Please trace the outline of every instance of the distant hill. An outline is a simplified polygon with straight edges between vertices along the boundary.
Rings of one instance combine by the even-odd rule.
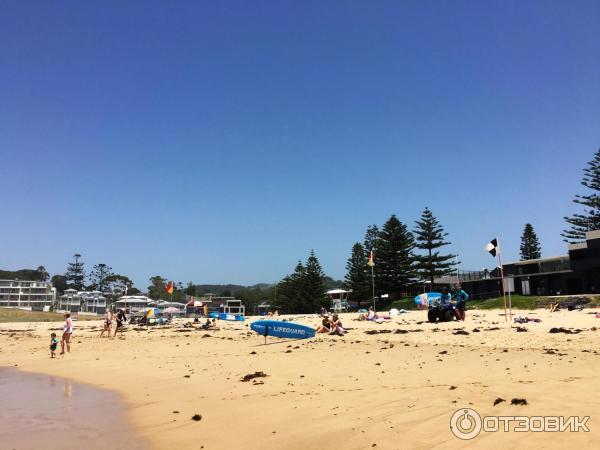
[[[35,281],[40,279],[40,274],[37,270],[33,269],[22,269],[20,270],[12,271],[4,270],[0,270],[0,279],[11,280],[16,280],[14,279],[23,280],[31,280]]]
[[[235,296],[238,291],[246,289],[269,289],[275,285],[272,283],[258,283],[253,285],[248,286],[233,284],[203,284],[195,285],[195,291],[196,295],[203,295],[207,293],[212,293],[221,296]],[[326,277],[325,282],[327,289],[334,289],[342,287],[343,281],[339,280],[335,280],[330,277]]]
[[[195,285],[195,289],[196,295],[203,295],[207,293],[211,293],[215,294],[219,296],[235,296],[236,292],[243,289],[254,288],[266,289],[272,286],[272,284],[263,283],[259,283],[254,285],[248,286],[233,284],[205,284]]]

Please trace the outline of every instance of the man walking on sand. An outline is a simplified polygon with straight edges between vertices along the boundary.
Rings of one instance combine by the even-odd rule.
[[[127,319],[127,317],[124,309],[121,309],[117,312],[116,317],[116,326],[115,331],[113,337],[116,337],[117,332],[120,331],[121,335],[122,338],[123,336],[123,326]]]
[[[71,353],[70,352],[70,340],[73,330],[72,320],[68,312],[64,314],[65,319],[65,323],[63,325],[63,332],[61,342],[61,350],[60,355],[64,355],[65,351],[65,345],[66,343],[67,352]]]

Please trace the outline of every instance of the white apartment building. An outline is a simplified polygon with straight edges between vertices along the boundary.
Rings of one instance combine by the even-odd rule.
[[[0,280],[0,307],[9,307],[36,311],[49,310],[54,304],[56,300],[56,290],[49,282],[39,281],[7,280]]]
[[[74,289],[67,289],[62,296],[60,296],[57,309],[60,311],[66,311],[76,313],[80,312],[84,313],[99,314],[104,314],[106,310],[107,300],[100,291],[78,291]]]

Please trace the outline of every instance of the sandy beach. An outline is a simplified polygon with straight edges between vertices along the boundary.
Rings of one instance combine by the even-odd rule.
[[[145,329],[129,325],[124,339],[98,339],[101,322],[76,322],[71,355],[50,360],[47,348],[51,331],[60,327],[60,323],[0,324],[0,367],[15,367],[23,371],[52,374],[121,393],[128,407],[128,417],[135,432],[155,449],[294,449],[334,447],[347,449],[454,448],[471,447],[596,448],[600,433],[600,321],[591,310],[551,313],[545,310],[516,313],[542,320],[512,327],[504,320],[503,311],[468,311],[466,322],[428,324],[425,312],[409,312],[381,325],[353,320],[357,314],[341,315],[345,326],[351,330],[343,337],[324,335],[308,340],[265,340],[247,328],[253,317],[243,322],[221,322],[219,331],[190,330],[182,326],[191,320],[176,320],[170,326]],[[590,416],[588,432],[482,432],[472,440],[460,440],[450,432],[450,418],[459,408],[472,408],[482,416]],[[306,325],[318,325],[318,316],[281,316]],[[245,375],[263,371],[268,376],[242,382]],[[562,327],[572,333],[548,333],[552,327]],[[511,405],[511,399],[526,399],[528,405]],[[493,406],[497,398],[506,400]],[[198,413],[202,420],[191,420]]]

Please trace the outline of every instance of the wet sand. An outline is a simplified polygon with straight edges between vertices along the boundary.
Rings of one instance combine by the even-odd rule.
[[[148,447],[133,432],[128,422],[125,404],[118,393],[74,382],[68,379],[49,375],[23,372],[13,368],[0,368],[0,449],[35,450],[41,449],[52,450],[78,449],[95,450],[110,448],[114,449],[141,450]]]
[[[542,320],[511,328],[497,311],[468,311],[466,323],[429,324],[425,320],[426,312],[410,312],[383,324],[353,321],[357,314],[342,315],[343,324],[352,330],[344,337],[321,335],[314,339],[294,341],[271,339],[263,346],[263,338],[248,330],[248,322],[220,322],[221,330],[209,332],[185,328],[183,320],[166,327],[142,328],[129,326],[124,339],[100,339],[101,322],[76,323],[71,354],[53,361],[48,358],[48,335],[61,324],[0,324],[0,365],[64,377],[119,392],[127,404],[129,417],[134,429],[156,449],[313,449],[331,445],[346,449],[462,448],[596,448],[600,435],[600,321],[588,310],[551,314],[546,310],[526,311],[521,314]],[[458,408],[472,408],[484,415],[564,415],[591,416],[589,433],[483,433],[471,441],[461,441],[450,433],[450,418]],[[302,324],[316,326],[321,320],[315,315],[286,317]],[[267,376],[241,381],[246,375],[262,371]],[[511,399],[527,399],[527,405],[511,405]],[[550,333],[551,328],[563,328],[562,332]],[[498,397],[507,400],[494,406]]]

